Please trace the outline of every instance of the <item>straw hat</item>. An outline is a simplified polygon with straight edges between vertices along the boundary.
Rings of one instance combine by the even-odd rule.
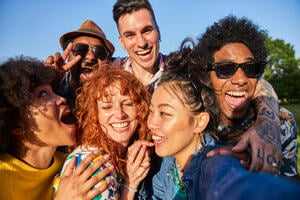
[[[104,33],[98,25],[94,22],[90,20],[86,20],[77,31],[74,31],[63,34],[60,38],[60,43],[63,49],[65,49],[67,45],[70,40],[80,36],[91,36],[99,38],[102,42],[103,41],[108,50],[110,51],[111,55],[113,54],[115,49],[111,42],[108,40],[107,39]]]

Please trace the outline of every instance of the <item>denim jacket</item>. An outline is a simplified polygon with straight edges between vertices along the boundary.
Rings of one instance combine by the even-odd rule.
[[[184,171],[182,179],[188,191],[188,199],[193,200],[212,200],[223,199],[221,200],[250,199],[300,199],[299,193],[300,189],[300,183],[291,182],[280,177],[264,173],[250,173],[241,165],[237,159],[229,156],[216,156],[211,158],[207,158],[206,155],[212,149],[220,147],[220,144],[210,142],[206,144],[202,152],[197,151],[193,156],[188,166]],[[174,163],[174,157],[164,157],[162,163],[160,170],[153,176],[152,185],[153,192],[152,199],[176,199],[175,194],[175,181],[173,173]]]

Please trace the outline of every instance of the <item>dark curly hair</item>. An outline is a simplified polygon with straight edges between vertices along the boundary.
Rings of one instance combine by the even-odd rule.
[[[0,137],[0,154],[10,151],[13,148],[18,148],[18,138],[16,138],[13,133],[20,132],[27,133],[31,130],[32,126],[29,122],[30,116],[29,107],[33,101],[33,91],[36,87],[47,84],[54,85],[56,84],[56,73],[53,69],[44,67],[43,63],[33,58],[21,56],[19,57],[11,58],[0,66]],[[18,151],[17,149],[13,151]]]
[[[178,97],[179,100],[186,105],[187,105],[192,113],[197,114],[201,112],[206,112],[210,114],[210,119],[205,131],[210,133],[211,135],[215,135],[218,122],[219,122],[219,112],[215,95],[210,79],[207,73],[198,69],[199,65],[198,60],[193,58],[192,52],[194,45],[193,39],[188,38],[183,41],[179,50],[175,52],[171,53],[166,57],[165,66],[165,71],[158,84],[158,86],[164,83],[172,83],[171,88],[176,95],[178,90],[182,92],[184,98]],[[188,44],[192,44],[191,48]]]
[[[159,31],[159,28],[157,24],[154,12],[151,5],[148,0],[117,0],[113,7],[113,16],[114,20],[118,26],[118,24],[119,18],[124,15],[127,14],[137,11],[141,9],[147,9],[150,13],[154,21],[154,23],[158,31]]]
[[[264,30],[260,30],[258,26],[252,23],[251,21],[244,17],[239,19],[234,16],[230,15],[213,24],[211,27],[207,28],[206,32],[198,38],[198,43],[195,47],[194,53],[196,54],[195,56],[199,58],[205,65],[210,64],[214,62],[213,55],[218,50],[225,45],[229,43],[242,43],[248,47],[252,53],[255,59],[259,62],[266,62],[267,56],[267,50],[265,44],[265,38],[266,34]]]

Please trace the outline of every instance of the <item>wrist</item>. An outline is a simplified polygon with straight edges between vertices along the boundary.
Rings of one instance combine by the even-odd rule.
[[[136,188],[123,184],[120,185],[125,189],[133,192],[137,192],[138,191],[137,188]]]

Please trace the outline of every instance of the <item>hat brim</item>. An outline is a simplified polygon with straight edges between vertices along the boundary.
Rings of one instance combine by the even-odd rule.
[[[65,34],[60,37],[60,44],[63,49],[67,46],[66,45],[65,43],[71,39],[73,39],[80,36],[92,36],[98,38],[104,42],[106,47],[107,47],[111,54],[112,56],[113,54],[115,49],[111,42],[107,40],[107,39],[102,36],[98,34],[84,31],[74,31]]]

